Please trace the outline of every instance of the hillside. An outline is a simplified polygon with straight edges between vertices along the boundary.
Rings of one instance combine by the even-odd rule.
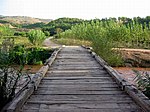
[[[0,23],[4,23],[17,24],[28,24],[41,23],[42,22],[43,23],[47,23],[51,21],[53,19],[42,19],[30,17],[24,16],[0,16]]]

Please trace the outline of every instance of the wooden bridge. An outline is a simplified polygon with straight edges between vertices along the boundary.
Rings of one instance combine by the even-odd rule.
[[[49,60],[47,64],[36,74],[32,81],[28,86],[25,91],[24,91],[18,96],[14,100],[8,107],[6,110],[10,112],[14,111],[31,112],[146,112],[150,111],[150,105],[149,101],[140,91],[133,87],[120,77],[117,72],[110,67],[99,57],[94,53],[89,50],[82,47],[76,46],[67,46],[55,52]]]

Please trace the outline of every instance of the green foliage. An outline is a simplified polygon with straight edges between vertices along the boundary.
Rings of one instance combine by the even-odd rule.
[[[46,31],[44,31],[45,36],[49,37],[50,36],[50,32]]]
[[[47,59],[48,59],[53,51],[51,50],[40,48],[29,48],[28,50],[27,48],[28,54],[28,59],[27,64],[43,64],[46,60]]]
[[[14,31],[7,26],[0,26],[0,37],[5,36],[13,36],[14,35]]]
[[[48,50],[48,49],[33,47],[35,48],[26,48],[22,45],[19,45],[15,46],[9,54],[9,58],[11,59],[12,63],[17,64],[24,64],[22,65],[27,64],[31,65],[36,64],[43,64],[46,60],[47,59],[48,59],[53,51],[52,50]]]
[[[53,35],[57,34],[57,30],[55,29],[59,29],[58,28],[62,30],[63,31],[70,29],[71,27],[75,25],[83,22],[83,20],[82,19],[72,18],[61,18],[57,19],[48,23],[48,24],[44,26],[42,30],[45,31],[51,32],[50,33],[52,37]]]
[[[64,31],[60,28],[56,28],[56,32],[55,30],[56,34],[55,38],[56,37],[59,38],[60,37],[60,33]]]
[[[88,21],[88,23],[86,22],[72,27],[71,30],[67,30],[67,31],[60,34],[61,37],[66,38],[71,38],[83,40],[87,40],[92,42],[92,46],[95,52],[107,61],[110,65],[117,66],[122,65],[123,63],[123,61],[120,55],[114,52],[112,52],[112,48],[117,46],[114,43],[114,38],[111,34],[115,31],[119,32],[117,28],[114,26],[118,25],[116,23],[112,21],[113,22],[108,23],[97,21],[92,21],[89,23]],[[119,41],[118,39],[117,41]],[[122,41],[121,39],[120,41]]]
[[[16,31],[14,34],[14,36],[19,36],[26,37],[27,35],[27,33],[23,31],[22,32],[20,31]]]
[[[125,22],[127,22],[125,18],[124,23],[117,21],[113,19],[105,19],[101,20],[95,19],[97,20],[83,22],[82,24],[79,24],[71,27],[71,29],[61,33],[60,36],[60,37],[64,38],[79,39],[84,41],[85,40],[91,41],[92,42],[92,46],[95,52],[99,55],[112,66],[118,66],[123,65],[123,61],[124,62],[121,56],[118,52],[115,52],[111,49],[114,48],[126,47],[139,48],[150,48],[150,32],[149,28],[145,25],[141,24],[135,22],[130,19],[126,19],[128,20],[128,23]]]
[[[23,64],[27,64],[27,52],[24,47],[23,45],[19,45],[17,46],[16,46],[11,50],[9,54],[9,58],[11,59],[11,63],[25,65]]]
[[[136,74],[137,75],[135,79],[135,80],[138,85],[138,86],[143,92],[146,96],[150,98],[150,74],[147,72],[140,73],[139,71],[133,70]]]
[[[0,23],[4,24],[8,23],[10,23],[4,20],[0,20]]]
[[[45,23],[41,22],[40,23],[28,24],[26,24],[22,25],[22,28],[26,28],[31,29],[40,28],[44,27]]]
[[[45,34],[40,30],[32,30],[28,32],[28,38],[31,43],[36,46],[38,46],[42,45],[43,42],[46,38]]]

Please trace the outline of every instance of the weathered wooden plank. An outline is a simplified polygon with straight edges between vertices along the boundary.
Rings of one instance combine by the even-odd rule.
[[[93,69],[95,70],[90,69],[92,70],[84,69],[86,70],[82,69],[77,70],[71,69],[73,70],[50,70],[46,73],[99,73],[103,72],[108,73],[99,69]]]
[[[64,63],[71,62],[78,62],[76,63],[83,62],[87,62],[87,60],[87,59],[83,58],[78,58],[80,59],[57,59],[56,62],[66,62]],[[88,62],[94,62],[96,63],[94,59],[93,58],[91,58],[89,59],[88,60]]]
[[[67,56],[57,56],[57,59],[88,59],[86,60],[91,59],[92,59],[94,58],[89,55],[69,55]]]
[[[61,66],[66,67],[80,67],[78,66],[83,67],[103,67],[101,66],[100,65],[95,63],[96,64],[54,64],[50,67],[63,67]]]
[[[41,84],[46,85],[100,85],[98,86],[107,85],[112,85],[117,83],[115,82],[104,82],[106,81],[102,82],[47,82],[42,80],[41,83]]]
[[[73,54],[69,53],[71,54],[64,53],[60,53],[56,56],[90,56],[91,58],[91,54],[87,52],[86,52],[83,54],[78,53],[80,54],[75,54],[71,53]]]
[[[96,69],[103,69],[103,67],[100,67],[96,66],[98,67],[94,66],[83,66],[85,67],[75,66],[77,67],[72,66],[68,67],[70,66],[67,67],[63,66],[60,66],[56,67],[52,67],[48,70],[85,70],[89,69],[87,70]]]
[[[45,77],[45,79],[44,77],[42,81],[47,82],[105,82],[103,81],[109,82],[113,82],[113,79],[109,77],[105,77],[99,78],[95,79],[97,78],[85,79],[87,78],[83,79],[84,78],[80,79],[75,78],[77,79],[73,78],[75,79],[64,79],[58,78],[60,79],[56,78],[58,79],[50,79],[49,77]]]
[[[86,85],[87,83],[94,83],[95,84],[96,83],[97,84],[97,82],[99,83],[99,82],[104,82],[105,83],[105,82],[109,82],[112,81],[112,79],[101,79],[101,80],[99,79],[98,80],[95,79],[95,80],[44,80],[43,78],[42,82],[44,82],[44,83],[49,83],[50,84],[50,83],[56,83],[58,84],[61,83],[61,84],[67,83],[67,84],[72,84],[72,83],[75,83],[76,84],[76,83],[85,83]],[[49,82],[51,82],[49,83]]]
[[[122,95],[32,95],[32,97],[28,100],[34,101],[38,100],[45,101],[43,100],[50,101],[101,101],[99,102],[104,101],[116,101],[129,100],[133,100],[126,94]]]
[[[65,51],[61,52],[63,51],[59,52],[62,54],[90,54],[88,52],[84,52],[83,50],[83,52],[79,51],[75,52]]]
[[[101,88],[103,87],[99,88],[87,88],[89,87],[85,88],[81,87],[76,88],[74,87],[69,87],[69,86],[65,88],[63,87],[39,87],[40,90],[47,91],[65,91],[63,90],[68,91],[119,91],[120,89],[116,87],[115,89],[115,87],[103,88],[105,87]]]
[[[119,103],[121,104],[113,103],[99,103],[97,104],[93,102],[94,103],[88,104],[79,104],[81,103],[77,104],[73,104],[61,103],[49,104],[45,105],[47,104],[33,103],[27,103],[29,104],[25,106],[24,109],[39,109],[43,108],[50,109],[113,109],[115,112],[115,109],[121,109],[119,108],[124,109],[138,108],[137,105],[136,105],[133,103]]]
[[[45,77],[42,79],[53,80],[79,80],[83,79],[81,80],[86,79],[90,79],[88,80],[93,79],[104,79],[102,78],[108,79],[112,79],[112,78],[108,76],[106,77],[91,77],[93,76],[88,77],[84,77],[80,76],[82,77]]]
[[[88,76],[97,77],[110,77],[110,76],[106,71],[94,72],[95,71],[91,72],[82,72],[84,71],[80,72],[75,71],[77,72],[65,72],[61,71],[63,72],[59,72],[55,71],[57,72],[53,71],[48,71],[46,77],[87,77],[85,76],[90,77]]]
[[[107,78],[107,74],[105,75],[93,74],[94,75],[86,74],[81,74],[83,75],[79,74],[52,74],[54,75],[48,74],[48,76],[55,77],[61,76],[62,77],[70,77],[74,76],[78,77],[82,76],[81,77],[91,76],[95,77],[99,76],[100,77],[105,77],[106,76]]]
[[[102,84],[81,84],[83,85],[79,84],[72,84],[74,83],[70,84],[52,84],[50,85],[47,83],[43,84],[40,84],[39,87],[60,87],[64,88],[62,87],[66,88],[70,88],[68,87],[73,88],[73,87],[76,88],[83,87],[84,88],[88,88],[86,87],[93,88],[101,88],[104,87],[102,88],[115,87],[120,87],[116,84],[111,84],[113,83],[105,84],[100,83]]]
[[[126,85],[125,90],[131,97],[132,95],[132,97],[135,101],[137,104],[141,105],[144,111],[150,111],[150,99],[145,96],[142,92],[138,90],[134,87],[128,86],[127,87]]]
[[[93,65],[98,64],[94,62],[96,61],[84,61],[80,62],[82,61],[76,62],[75,61],[73,62],[69,61],[71,62],[68,61],[66,62],[64,61],[60,61],[56,60],[54,63],[54,66],[56,64],[63,65],[67,65],[65,64],[70,65],[68,64],[73,65]]]
[[[64,74],[68,75],[66,74],[70,75],[68,74],[72,75],[70,74],[77,75],[105,75],[109,76],[107,75],[111,76],[105,71],[101,70],[102,71],[98,70],[69,70],[71,71],[67,70],[69,71],[63,70],[50,70],[46,72],[48,73],[47,74],[55,75],[59,74],[63,75]]]
[[[23,112],[112,112],[112,111],[111,107],[110,109],[67,109],[63,108],[65,109],[30,109],[32,110],[28,109],[23,110]],[[119,108],[121,109],[115,108],[117,109],[113,110],[113,112],[141,112],[143,111],[136,109],[138,108],[129,108],[131,109],[125,108],[123,109]]]
[[[109,75],[107,74],[81,74],[83,75],[79,74],[51,74],[53,75],[49,74],[48,73],[48,78],[49,76],[54,77],[59,77],[57,76],[66,77],[74,77],[72,76],[81,77],[79,76],[84,77],[88,76],[87,77],[89,76],[98,77],[98,76],[101,77],[107,77]]]
[[[52,91],[54,87],[57,91],[59,87],[60,88],[62,88],[58,90],[66,89],[66,90],[70,89],[70,90],[74,88],[74,90],[86,90],[86,89],[89,90],[117,90],[118,86],[112,85],[114,86],[110,85],[112,86],[104,85],[100,87],[98,88],[100,89],[96,89],[99,87],[95,86],[90,86],[89,88],[92,87],[94,87],[92,89],[88,89],[88,87],[85,85],[80,87],[79,85],[74,85],[76,86],[71,85],[73,86],[63,85],[65,86],[54,85],[48,86],[50,85],[41,85],[40,84],[39,89],[42,88],[51,88]],[[77,88],[78,88],[79,89],[77,89]]]
[[[94,91],[90,90],[84,90],[86,91],[82,90],[84,91],[81,90],[77,91],[79,90],[74,91],[76,90],[68,91],[65,90],[61,91],[57,90],[59,91],[54,90],[56,91],[45,90],[39,89],[40,90],[36,90],[33,94],[37,95],[35,94],[46,95],[77,95],[75,94],[81,95],[85,95],[89,94],[90,96],[90,94],[95,95],[105,95],[103,94],[107,95],[106,94],[108,95],[119,94],[117,95],[124,94],[126,93],[123,91],[115,91],[109,90],[111,91],[97,90],[92,90]]]
[[[124,104],[129,103],[127,104],[131,103],[132,105],[133,101],[132,100],[128,100],[116,101],[100,101],[102,102],[93,100],[88,101],[84,100],[86,101],[65,101],[67,100],[59,101],[50,101],[42,100],[44,101],[38,100],[34,101],[32,100],[28,100],[28,103],[33,104],[42,104],[51,105],[55,104],[53,105],[58,104],[93,104],[94,101],[95,104],[99,104],[100,102],[100,104],[105,103],[110,103],[108,104],[112,103],[112,104],[116,103],[120,104]]]

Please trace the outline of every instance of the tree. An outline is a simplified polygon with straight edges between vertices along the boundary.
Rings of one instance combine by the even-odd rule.
[[[56,29],[59,28],[63,30],[61,31],[64,31],[70,29],[71,29],[71,27],[77,24],[79,24],[83,22],[84,20],[76,18],[61,18],[54,20],[50,22],[42,28],[43,31],[47,31],[50,32],[51,37],[52,36],[56,34],[57,34]]]
[[[46,38],[45,34],[40,30],[32,30],[28,32],[28,38],[31,43],[36,46],[40,46],[42,43]]]
[[[59,37],[60,37],[60,33],[64,31],[60,28],[56,28],[56,36]]]
[[[50,32],[46,31],[44,31],[45,36],[49,37],[50,36]]]

